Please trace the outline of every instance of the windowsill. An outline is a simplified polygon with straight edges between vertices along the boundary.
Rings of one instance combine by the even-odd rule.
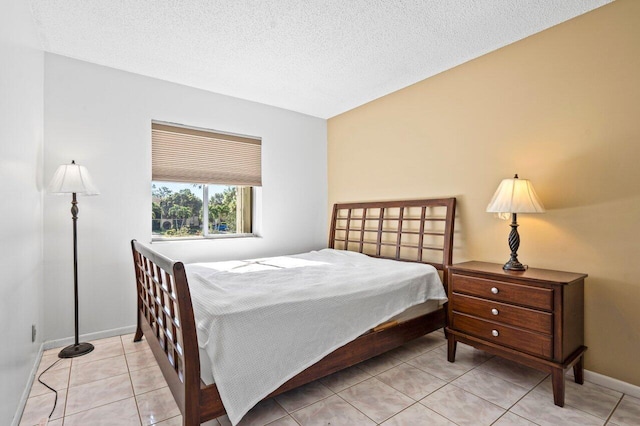
[[[224,240],[230,239],[251,238],[255,238],[257,239],[262,238],[260,235],[252,233],[248,233],[244,234],[223,234],[202,236],[184,237],[172,237],[168,238],[156,237],[152,237],[151,243],[175,242],[182,241],[201,241]]]

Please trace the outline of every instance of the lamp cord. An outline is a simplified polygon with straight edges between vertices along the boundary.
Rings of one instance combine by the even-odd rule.
[[[54,404],[52,409],[48,416],[49,420],[50,419],[54,412],[57,404],[58,394],[57,390],[54,389],[50,386],[45,383],[41,380],[42,375],[44,374],[57,364],[62,359],[60,358],[57,360],[43,371],[40,373],[37,379],[39,383],[40,383],[50,390],[55,394]]]

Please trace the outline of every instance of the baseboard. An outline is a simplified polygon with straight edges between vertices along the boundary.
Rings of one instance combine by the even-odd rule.
[[[588,370],[584,370],[584,379],[589,382],[612,389],[637,398],[640,398],[640,387],[617,379],[594,372]]]
[[[34,364],[30,373],[29,378],[17,407],[11,426],[19,426],[20,421],[30,393],[37,371],[42,355],[44,351],[44,344],[41,344],[37,355],[36,356]]]
[[[79,336],[79,341],[90,341],[133,333],[136,329],[136,325],[130,326],[93,333],[84,334]],[[44,343],[44,350],[47,350],[55,348],[63,347],[74,344],[75,338],[73,337],[69,337],[67,338],[48,341]]]

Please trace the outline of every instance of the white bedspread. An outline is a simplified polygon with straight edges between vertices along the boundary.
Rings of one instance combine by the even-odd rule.
[[[303,254],[256,260],[190,264],[186,266],[200,346],[208,355],[216,385],[230,420],[235,425],[258,402],[289,379],[371,328],[412,306],[430,299],[446,301],[446,295],[436,269],[429,265],[377,259],[353,252],[327,249]]]

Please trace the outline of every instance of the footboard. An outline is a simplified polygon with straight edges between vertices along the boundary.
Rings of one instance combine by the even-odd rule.
[[[137,328],[134,341],[140,341],[144,334],[163,374],[187,425],[200,424],[199,400],[200,378],[200,365],[195,323],[185,270],[183,262],[175,262],[157,253],[151,251],[133,239],[132,248],[137,286]]]

